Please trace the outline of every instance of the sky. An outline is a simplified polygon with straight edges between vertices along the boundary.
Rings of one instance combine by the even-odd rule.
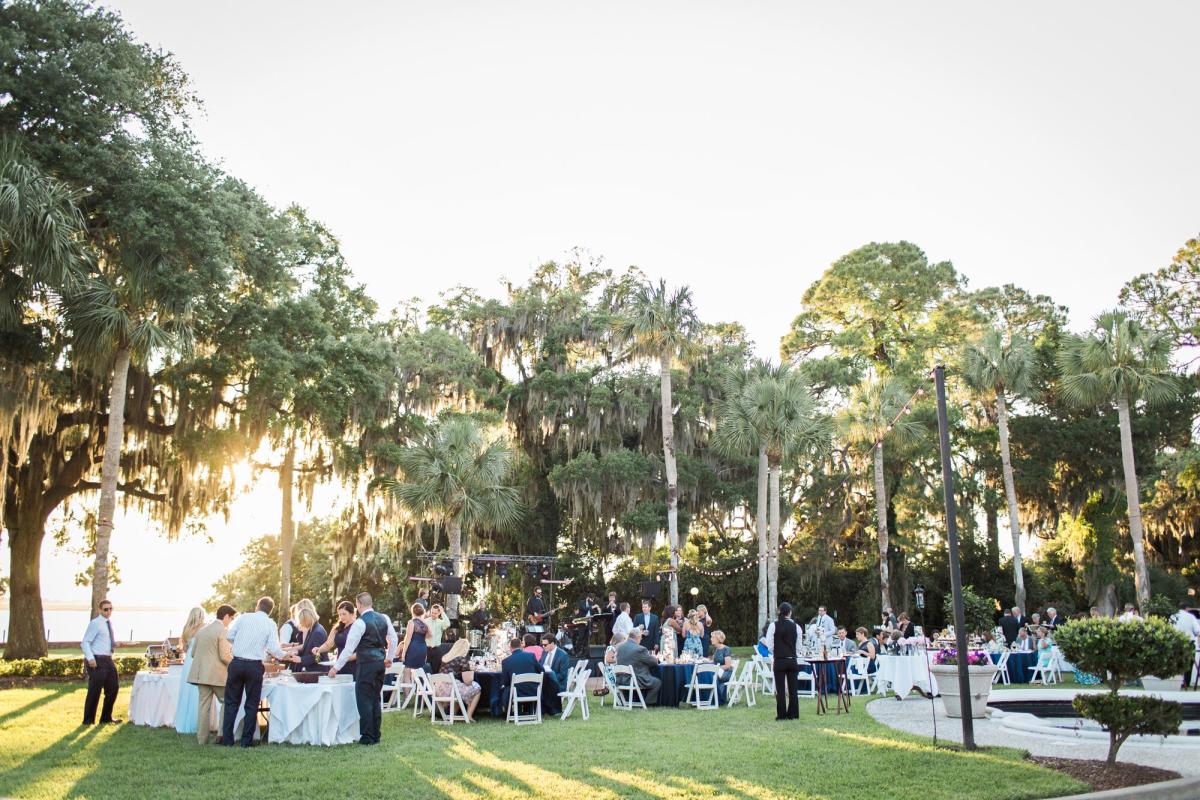
[[[841,255],[868,241],[913,240],[935,260],[950,259],[974,288],[1012,282],[1069,306],[1076,328],[1113,303],[1127,279],[1166,264],[1200,222],[1200,164],[1197,155],[1200,4],[1194,2],[918,3],[699,2],[372,2],[119,0],[110,2],[142,40],[175,54],[205,105],[193,126],[208,155],[276,204],[300,203],[338,235],[351,267],[385,309],[414,296],[428,302],[456,283],[499,294],[504,276],[521,281],[533,267],[581,247],[616,269],[635,264],[652,276],[691,286],[702,318],[743,323],[763,356],[775,356],[807,286]],[[124,603],[201,600],[214,579],[235,565],[244,542],[277,526],[278,491],[264,485],[240,502],[215,543],[169,544],[130,521],[113,542],[124,572]],[[52,599],[87,598],[69,582],[78,565],[47,547],[43,594]],[[188,565],[165,581],[163,566]]]

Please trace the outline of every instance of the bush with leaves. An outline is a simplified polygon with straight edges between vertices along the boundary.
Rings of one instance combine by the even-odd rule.
[[[0,660],[0,677],[23,678],[79,679],[85,678],[84,661],[83,656],[49,656],[38,659],[26,659]],[[126,656],[118,655],[114,660],[120,677],[131,677],[146,666],[144,656]]]
[[[1163,619],[1167,619],[1173,615],[1177,609],[1177,603],[1167,596],[1163,594],[1155,594],[1142,610],[1148,616]]]
[[[994,626],[994,603],[975,593],[972,586],[964,586],[962,592],[963,600],[965,625],[968,633],[983,633],[991,630]],[[951,594],[947,594],[944,600],[944,612],[947,625],[952,625],[954,619]]]
[[[1177,732],[1182,720],[1180,704],[1148,696],[1123,696],[1118,693],[1124,683],[1149,675],[1168,676],[1179,674],[1191,665],[1194,645],[1188,637],[1160,619],[1124,622],[1107,618],[1095,618],[1070,622],[1058,628],[1055,639],[1065,658],[1080,670],[1101,676],[1109,688],[1109,693],[1102,695],[1077,695],[1072,704],[1080,714],[1096,721],[1109,733],[1110,741],[1107,763],[1115,763],[1117,751],[1131,735],[1169,735]]]

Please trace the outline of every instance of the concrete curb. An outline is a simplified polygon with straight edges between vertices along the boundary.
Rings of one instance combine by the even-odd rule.
[[[1073,795],[1055,798],[1055,800],[1194,800],[1200,797],[1200,777],[1189,777],[1139,786]]]

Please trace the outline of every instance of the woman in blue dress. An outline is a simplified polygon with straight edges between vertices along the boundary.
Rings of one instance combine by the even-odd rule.
[[[296,622],[301,633],[301,643],[297,653],[299,660],[292,662],[288,665],[290,670],[296,672],[304,672],[321,671],[318,661],[317,652],[327,640],[327,632],[320,623],[315,608],[303,607],[298,609]]]
[[[315,657],[315,661],[319,663],[321,654],[336,649],[339,653],[345,648],[349,629],[357,617],[356,609],[353,603],[347,600],[342,600],[338,605],[336,610],[338,622],[333,628],[332,635],[327,638],[321,646],[312,648],[310,652]],[[354,676],[356,671],[356,656],[352,654],[347,661],[345,667],[340,670],[338,674]]]
[[[683,653],[691,655],[696,660],[703,658],[703,626],[697,611],[693,610],[689,613],[687,621],[684,627],[684,638]]]
[[[175,717],[175,727],[178,733],[193,734],[197,733],[197,714],[199,702],[199,691],[197,686],[186,681],[190,670],[193,653],[195,635],[205,624],[206,611],[200,607],[195,607],[190,612],[180,637],[180,647],[185,653],[185,659],[180,676]]]
[[[419,603],[414,603],[411,608],[412,618],[407,625],[404,639],[399,646],[404,666],[409,669],[420,669],[425,666],[428,654],[428,638],[430,634],[429,628],[424,619],[426,612],[425,607]]]

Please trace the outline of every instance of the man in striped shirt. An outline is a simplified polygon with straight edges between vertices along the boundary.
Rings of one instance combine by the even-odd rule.
[[[251,747],[257,724],[257,713],[261,695],[264,672],[264,659],[268,653],[281,661],[289,660],[298,661],[300,657],[287,655],[280,646],[277,626],[270,616],[274,606],[271,597],[261,597],[257,603],[255,612],[239,616],[226,632],[226,637],[232,644],[232,660],[228,668],[225,688],[222,745],[231,746],[235,743],[234,730],[238,708],[244,699],[244,716],[240,743],[242,747]]]

